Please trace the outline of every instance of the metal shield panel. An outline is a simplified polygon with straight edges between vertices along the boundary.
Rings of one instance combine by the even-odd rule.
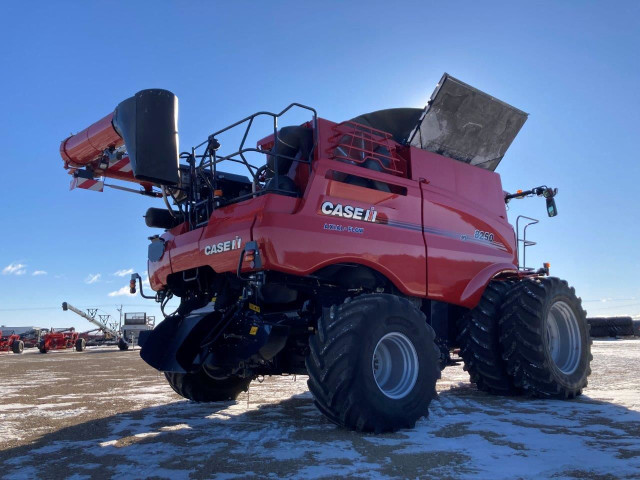
[[[113,125],[116,131],[124,140],[134,176],[137,180],[142,180],[161,185],[176,185],[179,180],[178,172],[179,166],[179,145],[177,125],[178,107],[177,97],[169,91],[160,89],[147,89],[139,92],[134,96],[120,103],[116,108],[113,118]]]
[[[528,114],[458,80],[445,73],[440,81],[416,126],[409,137],[410,145],[493,171],[502,159],[508,148],[527,119]]]

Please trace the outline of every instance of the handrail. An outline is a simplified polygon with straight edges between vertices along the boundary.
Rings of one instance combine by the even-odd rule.
[[[264,155],[270,155],[270,151],[252,147],[246,147],[245,145],[255,119],[260,116],[272,117],[273,123],[273,129],[274,143],[278,138],[278,119],[290,110],[296,107],[312,112],[313,144],[307,158],[294,158],[281,154],[276,155],[274,159],[276,163],[274,182],[276,186],[280,184],[277,163],[280,159],[295,160],[302,163],[307,163],[311,171],[311,163],[317,149],[317,129],[318,124],[317,113],[314,108],[298,103],[292,103],[280,112],[276,113],[264,111],[257,112],[240,120],[209,135],[207,139],[191,149],[191,153],[185,153],[190,169],[189,180],[190,184],[187,190],[187,198],[185,203],[190,230],[206,224],[206,222],[197,220],[197,210],[204,207],[207,221],[213,211],[217,208],[214,193],[217,188],[217,164],[224,161],[229,161],[245,165],[255,184],[257,180],[256,176],[259,168],[250,163],[244,154],[251,153],[258,153]],[[220,157],[217,152],[220,147],[220,143],[216,137],[244,124],[245,128],[237,151]],[[198,180],[207,183],[210,188],[209,195],[204,198],[196,191]],[[253,197],[266,193],[266,191],[258,191],[233,199],[235,201]],[[277,188],[267,191],[271,193],[291,194],[291,193]],[[203,171],[208,168],[211,174],[211,179],[207,178]],[[203,154],[196,154],[196,150],[206,146]],[[200,160],[197,166],[195,161]]]
[[[527,228],[532,225],[538,224],[540,220],[523,215],[519,215],[516,220],[517,253],[518,255],[518,269],[524,271],[533,270],[526,267],[526,247],[537,245],[537,242],[531,241],[526,239]],[[524,225],[523,232],[523,238],[520,238],[520,230],[519,223],[520,219],[525,219],[530,221]],[[520,264],[520,244],[522,244],[522,257],[523,261],[521,266]]]

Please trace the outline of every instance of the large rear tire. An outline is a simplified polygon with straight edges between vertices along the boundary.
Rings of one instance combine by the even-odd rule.
[[[581,301],[566,281],[551,277],[547,278],[523,279],[510,291],[503,307],[500,322],[501,335],[500,339],[508,372],[512,377],[515,385],[523,389],[528,394],[536,397],[573,398],[580,394],[587,385],[587,378],[590,374],[591,350],[591,341],[585,312],[582,308]]]
[[[12,343],[12,352],[15,354],[19,354],[23,353],[24,347],[24,342],[21,340],[17,340]]]
[[[502,304],[508,292],[515,282],[507,281],[493,281],[488,284],[478,305],[472,310],[462,316],[458,322],[458,340],[460,347],[460,354],[464,361],[464,368],[469,374],[471,382],[475,384],[479,390],[499,395],[513,395],[521,392],[515,385],[512,378],[507,371],[507,366],[502,357],[502,350],[500,342],[499,318]]]
[[[196,402],[210,402],[235,400],[241,392],[247,391],[251,380],[250,378],[231,377],[224,379],[215,379],[209,376],[203,369],[193,373],[179,373],[165,372],[165,377],[175,392],[183,397]]]
[[[440,376],[439,351],[434,341],[435,335],[422,313],[406,299],[386,294],[369,294],[350,299],[340,306],[334,306],[319,319],[317,333],[310,338],[310,352],[305,361],[309,377],[308,384],[318,409],[334,423],[354,430],[380,433],[413,427],[418,419],[427,415],[430,401],[436,396],[435,385]]]
[[[75,343],[75,347],[76,351],[81,352],[85,350],[86,348],[86,340],[83,338],[78,338]]]
[[[118,341],[118,346],[119,350],[124,351],[128,350],[129,348],[129,344],[122,338],[121,337]]]

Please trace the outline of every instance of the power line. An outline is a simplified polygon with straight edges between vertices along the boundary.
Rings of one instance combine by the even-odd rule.
[[[592,310],[596,310],[615,309],[631,307],[640,306],[640,303],[632,303],[634,304],[618,305],[603,305],[599,307],[589,308]]]
[[[618,298],[614,299],[610,298],[598,299],[586,300],[582,300],[583,303],[592,303],[594,302],[605,303],[623,301],[631,301],[639,299],[636,297],[631,297],[629,298]]]
[[[55,307],[27,307],[5,308],[1,308],[0,311],[28,311],[51,310],[61,310],[61,306],[57,306]],[[114,304],[105,304],[97,305],[92,305],[77,306],[79,308],[84,308],[107,307],[112,307]],[[156,307],[158,306],[147,304],[146,305],[140,304],[123,304],[124,307],[146,307],[144,308],[152,307]]]

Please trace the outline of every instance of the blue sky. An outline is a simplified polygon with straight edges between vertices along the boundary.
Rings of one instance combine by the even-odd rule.
[[[142,89],[157,87],[173,90],[180,98],[180,141],[183,149],[202,141],[212,131],[261,109],[276,111],[294,101],[313,105],[324,118],[341,120],[384,107],[423,106],[444,71],[531,114],[498,170],[506,191],[546,184],[559,188],[557,218],[545,218],[542,198],[511,202],[510,219],[521,213],[542,219],[530,232],[539,244],[527,254],[533,265],[551,261],[552,273],[573,283],[591,315],[640,313],[639,255],[640,209],[636,191],[640,178],[637,142],[640,131],[640,2],[222,2],[4,2],[0,38],[1,90],[0,137],[4,181],[0,191],[4,223],[0,243],[0,324],[91,327],[79,318],[58,308],[63,301],[117,315],[116,304],[125,304],[125,311],[157,312],[152,301],[112,294],[126,285],[128,276],[117,276],[117,271],[145,271],[147,237],[155,232],[144,225],[142,215],[155,201],[119,192],[68,191],[69,180],[58,153],[59,141],[112,111],[117,103]]]

